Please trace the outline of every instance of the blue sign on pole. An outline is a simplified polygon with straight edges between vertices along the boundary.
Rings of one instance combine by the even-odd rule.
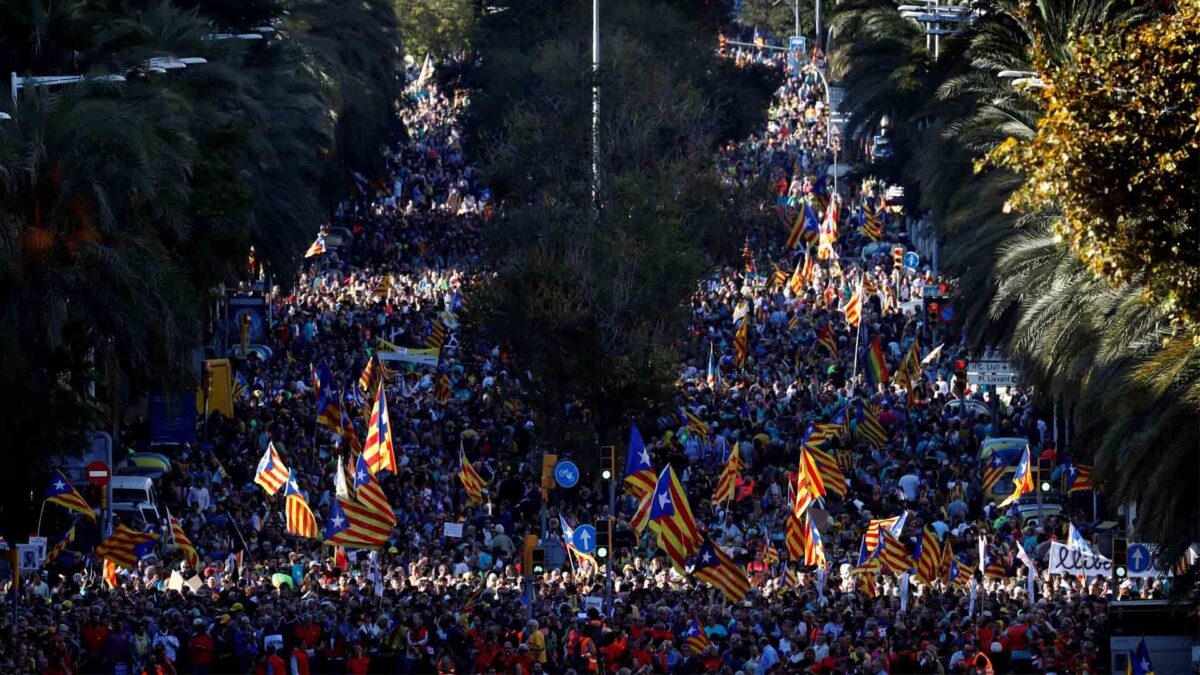
[[[801,66],[806,49],[806,38],[803,36],[791,36],[789,39],[789,48],[787,62],[789,68],[795,77],[799,78]]]
[[[554,471],[555,478],[560,487],[567,488],[572,488],[579,482],[579,471],[575,464],[568,460],[562,460],[556,465]]]
[[[1130,544],[1127,549],[1127,557],[1129,572],[1135,574],[1143,572],[1150,568],[1152,563],[1150,552],[1147,546],[1143,544]]]
[[[940,312],[941,321],[945,323],[953,323],[956,319],[956,312],[952,305],[945,305]]]
[[[572,543],[579,552],[585,554],[589,554],[594,552],[596,548],[596,532],[594,527],[590,525],[579,525],[573,529]]]
[[[906,268],[915,269],[919,266],[920,259],[917,253],[913,251],[909,251],[904,254],[903,259],[903,263]]]

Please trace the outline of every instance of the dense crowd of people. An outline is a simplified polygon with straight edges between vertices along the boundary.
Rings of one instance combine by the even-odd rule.
[[[694,414],[700,425],[668,409],[645,440],[654,468],[672,466],[681,477],[698,523],[749,576],[753,587],[739,603],[670,564],[647,527],[639,533],[631,523],[639,500],[623,494],[615,516],[612,612],[590,600],[604,596],[604,570],[568,561],[522,586],[522,534],[537,533],[541,506],[537,419],[522,402],[527,375],[509,371],[506,346],[460,342],[454,326],[481,272],[479,242],[494,207],[481,175],[464,159],[459,116],[470,97],[441,92],[431,81],[410,86],[399,109],[409,137],[387,156],[393,182],[371,186],[330,224],[345,240],[306,263],[289,295],[272,298],[273,354],[234,359],[245,386],[232,420],[214,414],[202,441],[181,450],[155,488],[201,555],[193,569],[165,537],[158,548],[108,581],[96,560],[25,580],[18,622],[0,618],[0,671],[40,673],[569,673],[875,673],[1100,672],[1107,667],[1106,580],[1039,575],[1030,598],[1017,545],[1043,563],[1051,540],[1065,540],[1067,520],[1085,524],[1092,516],[1065,506],[1062,516],[1031,522],[983,494],[980,444],[988,437],[1025,437],[1035,453],[1061,460],[1042,411],[1020,387],[1001,395],[994,418],[952,401],[983,396],[954,387],[954,364],[967,350],[954,324],[935,324],[911,303],[941,281],[925,265],[906,269],[881,242],[905,243],[905,214],[885,205],[882,185],[864,180],[837,182],[822,81],[811,69],[784,78],[764,133],[722,151],[719,169],[732,189],[766,176],[778,191],[779,228],[747,233],[745,265],[714,270],[697,286],[680,369],[677,408]],[[421,349],[433,335],[442,346],[437,367],[397,368],[386,386],[398,471],[381,482],[398,520],[385,547],[375,551],[338,549],[284,532],[283,493],[271,498],[252,479],[268,444],[278,451],[321,526],[337,497],[334,477],[348,442],[315,419],[314,373],[328,370],[363,436],[373,396],[356,385],[379,342]],[[831,490],[814,510],[828,565],[816,567],[789,559],[784,535],[799,447],[811,425],[829,423],[856,404],[875,414],[886,438],[869,438],[851,425],[823,442],[847,478],[844,498]],[[897,516],[896,536],[912,552],[927,526],[974,571],[969,584],[919,584],[904,575],[856,571],[869,522]],[[916,341],[923,372],[904,387],[871,378],[863,350],[876,341],[893,372]],[[568,506],[549,504],[549,522],[594,523],[606,512],[606,502],[585,485]],[[836,239],[820,224],[819,243],[787,246],[794,222],[809,208],[821,219],[829,202],[839,213]],[[734,447],[744,464],[733,499],[713,504],[717,479]],[[460,448],[487,484],[484,502],[473,503],[458,476]],[[731,57],[785,67],[785,58],[740,51]],[[861,300],[861,324],[848,323],[845,310],[856,292]],[[1159,581],[1127,592],[1158,594]],[[744,357],[735,343],[747,324]]]

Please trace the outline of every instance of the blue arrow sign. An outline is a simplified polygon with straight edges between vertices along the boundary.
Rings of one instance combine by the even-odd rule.
[[[1128,568],[1131,574],[1140,573],[1150,568],[1152,563],[1150,552],[1147,546],[1143,544],[1132,544],[1128,546],[1127,553]]]
[[[940,317],[942,322],[951,323],[955,321],[956,317],[956,312],[951,305],[944,305],[940,311]]]
[[[564,488],[572,488],[579,482],[579,471],[575,464],[568,460],[564,460],[555,465],[554,474],[557,483]]]
[[[579,525],[573,529],[572,543],[579,552],[585,554],[589,554],[594,552],[596,548],[596,531],[594,527],[590,525]]]
[[[913,251],[909,251],[903,255],[903,264],[906,268],[915,269],[919,266],[920,259],[917,253]]]

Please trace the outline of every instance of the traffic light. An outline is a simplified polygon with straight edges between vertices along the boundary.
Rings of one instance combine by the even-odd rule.
[[[600,464],[601,478],[604,481],[613,481],[615,474],[615,446],[604,446],[600,448],[601,452]]]
[[[964,395],[968,387],[969,381],[967,371],[967,362],[962,359],[955,360],[954,391],[960,395]]]
[[[903,259],[905,252],[905,248],[897,246],[892,249],[893,262],[895,268],[900,268],[903,264]]]
[[[1127,557],[1127,539],[1123,536],[1114,536],[1112,542],[1112,554],[1111,558],[1112,562],[1113,577],[1116,582],[1124,581],[1128,577]]]
[[[608,558],[610,553],[612,541],[612,519],[608,518],[598,523],[596,535],[596,558],[599,560],[604,560]]]
[[[557,461],[557,455],[553,454],[545,454],[543,457],[541,480],[541,485],[542,489],[547,491],[553,488],[555,484],[554,471]]]
[[[1051,481],[1051,475],[1053,472],[1053,460],[1042,458],[1037,460],[1037,484],[1041,492],[1045,493],[1050,491],[1052,486]]]
[[[927,322],[930,327],[937,326],[940,320],[940,308],[939,303],[930,300],[927,304]]]
[[[719,34],[719,54],[723,57],[727,55],[727,37],[723,34]]]
[[[523,561],[522,570],[524,574],[529,575],[534,566],[534,553],[538,548],[538,535],[525,535],[523,541]],[[544,564],[544,551],[542,556]]]
[[[546,569],[546,560],[545,549],[540,547],[535,547],[531,553],[531,575],[540,575],[545,573]]]

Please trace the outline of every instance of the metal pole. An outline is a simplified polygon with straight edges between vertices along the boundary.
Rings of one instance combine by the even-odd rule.
[[[610,534],[609,539],[609,549],[606,558],[606,572],[605,605],[610,617],[613,613],[613,601],[612,597],[613,585],[613,564],[614,548],[612,540],[612,526],[615,522],[615,509],[616,477],[614,472],[613,479],[609,481],[609,523],[607,526]]]
[[[794,0],[794,36],[801,36],[800,29],[799,0]]]
[[[816,43],[815,48],[819,50],[821,46],[822,26],[822,13],[821,0],[815,0],[815,31],[816,35],[815,37]]]
[[[600,57],[600,0],[593,0],[592,53],[592,73],[593,77],[592,100],[591,158],[592,162],[592,192],[595,222],[598,227],[600,220],[600,186],[599,163],[600,144],[599,136],[600,96],[598,76]]]

